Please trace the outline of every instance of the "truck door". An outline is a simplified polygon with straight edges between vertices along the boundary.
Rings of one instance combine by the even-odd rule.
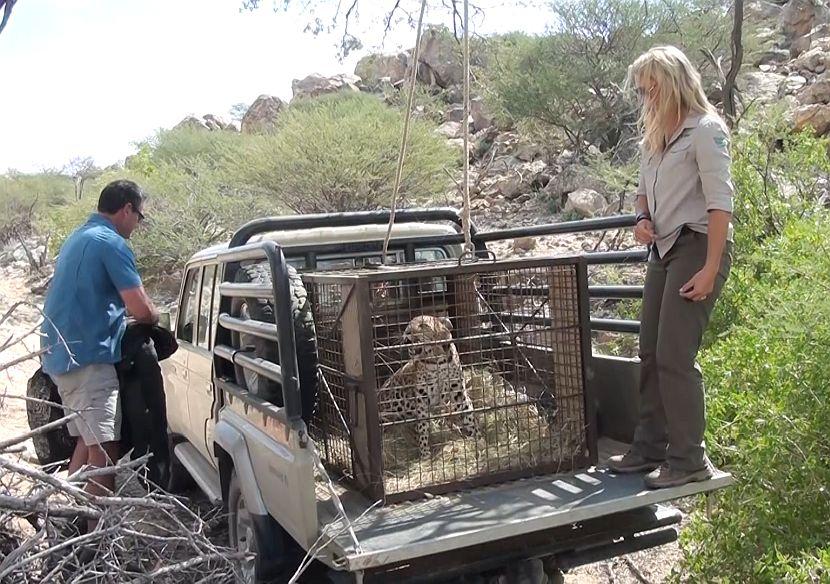
[[[193,329],[194,315],[198,298],[198,280],[200,273],[200,269],[191,267],[186,273],[185,280],[180,299],[175,332],[180,348],[168,359],[161,363],[164,375],[168,424],[172,432],[188,437],[189,428],[189,415],[187,401],[187,393],[190,375],[188,367],[190,354],[193,341]]]
[[[189,368],[191,375],[188,387],[189,424],[192,434],[191,443],[212,463],[214,459],[212,446],[214,421],[212,415],[214,404],[213,371],[212,343],[218,315],[218,297],[216,293],[217,267],[214,263],[203,266],[200,285],[199,306],[197,313],[194,349],[190,355]]]

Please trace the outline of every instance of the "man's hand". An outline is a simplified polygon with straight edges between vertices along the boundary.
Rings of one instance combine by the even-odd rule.
[[[648,219],[641,219],[635,227],[634,234],[635,240],[640,243],[646,245],[653,243],[656,238],[652,221]]]
[[[680,289],[680,295],[689,300],[696,302],[706,300],[713,291],[718,270],[705,267],[699,271],[685,284]]]
[[[129,314],[139,323],[152,324],[157,324],[159,320],[159,314],[143,287],[144,286],[120,291],[120,294]]]

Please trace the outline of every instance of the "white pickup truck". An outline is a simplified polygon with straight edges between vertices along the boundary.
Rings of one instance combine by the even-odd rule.
[[[615,475],[602,468],[602,459],[625,448],[637,417],[637,361],[589,354],[584,365],[588,432],[595,437],[589,464],[565,472],[540,474],[478,486],[455,488],[392,504],[379,504],[367,491],[319,464],[320,447],[309,427],[315,389],[321,393],[312,312],[299,276],[380,264],[388,212],[263,218],[241,227],[230,243],[198,252],[186,264],[177,313],[171,320],[181,350],[162,364],[176,464],[174,479],[186,472],[210,498],[228,507],[231,544],[256,555],[243,569],[245,582],[288,582],[307,555],[312,562],[299,581],[322,582],[422,582],[483,581],[497,573],[507,582],[558,582],[569,568],[674,541],[680,514],[664,502],[729,486],[733,478],[720,472],[707,481],[664,490],[646,490],[639,475]],[[460,257],[459,213],[448,208],[399,211],[385,264],[421,264]],[[485,241],[568,231],[622,227],[632,222],[630,217],[619,217],[472,235],[480,256],[485,254]],[[580,297],[637,297],[641,288],[589,286],[582,277]],[[580,262],[593,263],[643,261],[640,252],[585,255]],[[593,319],[586,326],[634,333],[637,322]]]

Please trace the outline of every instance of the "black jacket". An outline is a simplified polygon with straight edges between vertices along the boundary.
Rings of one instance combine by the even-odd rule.
[[[152,456],[147,465],[149,481],[166,488],[169,477],[170,450],[167,431],[166,403],[162,376],[159,361],[166,359],[176,351],[178,346],[173,334],[158,326],[132,323],[128,326],[122,341],[122,361],[115,366],[119,376],[122,420],[121,425],[121,441],[123,449],[133,449],[131,458],[135,459],[150,452]]]

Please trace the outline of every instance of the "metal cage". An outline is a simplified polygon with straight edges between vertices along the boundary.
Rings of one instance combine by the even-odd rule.
[[[587,467],[596,462],[596,440],[591,401],[586,396],[586,365],[590,355],[587,277],[585,259],[556,257],[506,261],[451,262],[304,275],[316,325],[321,381],[311,432],[325,464],[368,495],[392,502],[535,475]]]

